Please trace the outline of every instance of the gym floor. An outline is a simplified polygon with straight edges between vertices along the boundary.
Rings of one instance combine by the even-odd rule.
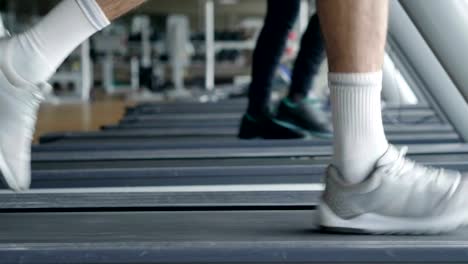
[[[131,105],[134,103],[120,99],[107,98],[105,99],[89,103],[65,104],[60,105],[46,104],[41,106],[34,139],[36,143],[40,136],[47,133],[55,132],[78,131],[90,131],[97,130],[104,125],[117,123],[121,119],[126,107]]]

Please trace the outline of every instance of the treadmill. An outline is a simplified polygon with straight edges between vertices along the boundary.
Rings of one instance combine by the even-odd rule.
[[[0,223],[3,227],[0,238],[0,255],[3,263],[46,263],[50,264],[67,263],[75,264],[122,263],[292,263],[341,263],[345,262],[360,263],[464,263],[466,259],[468,229],[463,229],[456,233],[440,236],[376,236],[338,235],[331,233],[325,233],[316,226],[317,212],[309,206],[239,208],[227,206],[218,207],[150,208],[136,211],[125,208],[100,209],[50,210],[25,211],[14,209],[2,213]]]

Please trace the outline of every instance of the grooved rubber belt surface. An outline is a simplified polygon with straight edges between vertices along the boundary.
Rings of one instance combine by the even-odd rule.
[[[118,212],[96,213],[48,213],[0,214],[0,255],[3,263],[74,263],[78,264],[121,263],[293,263],[416,263],[427,262],[434,263],[467,262],[468,230],[463,229],[451,235],[435,236],[365,236],[325,234],[317,232],[314,222],[316,215],[313,210],[284,210],[266,211],[208,211],[168,212]]]

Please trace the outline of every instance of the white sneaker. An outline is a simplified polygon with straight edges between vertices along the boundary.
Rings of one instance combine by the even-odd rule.
[[[37,116],[37,112],[40,104],[44,99],[38,87],[32,84],[26,83],[19,78],[15,78],[15,73],[8,72],[9,54],[9,42],[4,39],[0,41],[0,122],[1,126],[0,131],[0,169],[2,173],[4,182],[12,189],[16,191],[25,190],[29,188],[31,180],[30,171],[30,165],[31,147]]]
[[[336,168],[330,166],[327,173],[326,187],[319,210],[319,217],[320,225],[326,230],[337,232],[383,234],[436,234],[452,231],[466,224],[468,219],[468,185],[466,176],[458,172],[421,166],[405,158],[407,147],[400,151],[391,145],[386,154],[377,162],[376,169],[364,182],[354,185],[345,184]]]

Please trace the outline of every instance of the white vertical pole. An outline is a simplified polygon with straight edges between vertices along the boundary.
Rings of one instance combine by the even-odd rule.
[[[142,51],[142,56],[141,63],[143,67],[143,68],[147,68],[151,67],[152,60],[151,31],[150,32],[151,23],[150,18],[147,16],[142,16],[140,17],[141,21],[141,33],[142,41],[141,45]]]
[[[215,41],[214,37],[215,25],[214,3],[213,0],[205,0],[205,42],[206,54],[205,77],[205,87],[208,91],[212,91],[214,89],[215,69]]]
[[[140,61],[138,57],[136,56],[132,56],[130,65],[131,71],[131,90],[134,91],[138,91],[140,87]]]
[[[81,46],[81,63],[82,81],[81,94],[80,94],[82,101],[86,101],[85,102],[89,101],[93,80],[92,64],[90,56],[90,45],[89,40],[86,40]]]

